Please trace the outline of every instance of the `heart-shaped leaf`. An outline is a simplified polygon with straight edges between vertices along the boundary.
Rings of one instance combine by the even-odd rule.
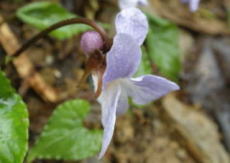
[[[95,155],[100,150],[102,137],[102,131],[94,129],[95,130],[89,130],[83,126],[83,121],[89,111],[90,106],[88,102],[83,100],[72,100],[65,103],[57,107],[47,124],[44,128],[44,130],[41,135],[38,139],[35,145],[29,153],[28,161],[31,161],[36,158],[45,159],[49,159],[78,160],[83,159]]]
[[[23,102],[20,96],[16,94],[14,90],[11,86],[10,83],[3,73],[0,70],[0,162],[5,163],[22,163],[23,161],[28,148],[28,127],[29,123],[28,118],[28,113],[26,107],[26,106]]]

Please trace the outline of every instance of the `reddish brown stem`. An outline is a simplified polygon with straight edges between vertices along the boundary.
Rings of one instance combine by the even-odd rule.
[[[85,24],[90,26],[96,30],[102,37],[105,42],[105,45],[106,47],[109,46],[110,42],[109,38],[107,37],[106,33],[103,28],[102,28],[97,24],[93,21],[85,18],[71,18],[73,19],[68,19],[54,24],[46,29],[42,31],[29,40],[23,45],[22,45],[20,49],[19,49],[13,54],[10,56],[17,56],[19,55],[37,41],[52,31],[64,26],[75,24]]]

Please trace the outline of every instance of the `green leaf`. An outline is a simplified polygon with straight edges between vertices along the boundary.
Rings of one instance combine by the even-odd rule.
[[[177,26],[173,24],[166,20],[147,15],[148,16],[149,24],[150,27],[146,42],[147,47],[147,51],[152,61],[158,68],[161,74],[173,80],[177,80],[181,67],[180,57],[179,40],[179,32]]]
[[[102,131],[94,129],[95,130],[90,130],[84,127],[82,122],[87,115],[89,111],[90,106],[88,102],[83,100],[73,100],[64,103],[57,107],[47,124],[44,128],[44,130],[41,135],[38,139],[35,145],[29,153],[28,160],[31,161],[36,158],[45,159],[55,159],[74,160],[78,160],[86,158],[95,155],[100,149],[102,137]]]
[[[9,81],[1,71],[0,69],[0,98],[3,99],[1,98],[6,98],[12,95],[12,93],[13,95],[15,91],[14,90],[10,85],[10,82]]]
[[[20,96],[16,94],[14,90],[11,86],[10,83],[3,73],[0,70],[0,162],[3,163],[22,163],[23,161],[28,148],[28,128],[29,124],[28,117],[28,113],[26,107],[26,106],[23,102]]]
[[[150,57],[149,57],[147,52],[146,51],[145,47],[142,47],[142,57],[141,62],[136,73],[135,74],[136,77],[147,74],[151,74],[152,73],[152,69],[150,59]]]
[[[79,17],[69,12],[64,8],[59,5],[59,4],[55,3],[42,1],[43,2],[35,2],[25,6],[17,10],[17,16],[23,21],[41,30],[42,30],[60,21],[65,20],[70,18]],[[89,26],[82,24],[78,24],[74,25],[69,25],[58,29],[50,33],[52,34],[50,35],[60,40],[69,38],[75,35],[88,30],[91,29]]]

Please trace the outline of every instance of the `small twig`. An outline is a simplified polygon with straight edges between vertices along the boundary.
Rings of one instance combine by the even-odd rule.
[[[28,81],[29,86],[33,88],[44,100],[51,102],[57,102],[61,100],[57,91],[51,86],[45,82],[41,75],[37,72],[36,72],[35,68],[32,63],[28,57],[26,53],[22,53],[21,55],[13,59],[12,58],[12,62],[16,68],[17,71],[20,77],[24,80]],[[11,58],[10,54],[14,53],[20,46],[20,44],[17,39],[16,37],[10,29],[7,23],[5,23],[0,26],[0,43],[5,51],[6,51],[7,56]],[[1,14],[0,15],[0,21],[3,21]]]

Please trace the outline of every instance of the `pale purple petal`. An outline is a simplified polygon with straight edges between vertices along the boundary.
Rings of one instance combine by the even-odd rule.
[[[129,96],[132,97],[133,102],[141,105],[146,104],[163,96],[172,91],[178,90],[179,88],[179,86],[175,83],[168,80],[162,77],[157,76],[153,75],[145,75],[137,78],[133,78],[129,79],[129,82],[124,85],[126,85],[126,89]]]
[[[104,128],[103,140],[102,145],[101,151],[99,155],[99,158],[102,158],[104,155],[111,141],[113,134],[115,125],[116,117],[116,111],[120,94],[121,94],[121,90],[119,86],[110,86],[105,90],[104,90],[98,99],[102,106],[102,124]]]
[[[117,16],[115,22],[116,29],[117,33],[125,33],[129,35],[135,39],[138,44],[138,45],[142,45],[146,37],[148,30],[148,22],[146,17],[139,9],[135,8],[129,8],[122,10]]]
[[[106,62],[106,68],[105,72],[103,76],[103,88],[105,88],[107,84],[107,83],[120,78],[124,78],[131,77],[136,71],[139,65],[141,57],[141,50],[138,44],[132,38],[132,37],[126,34],[118,34],[114,37],[113,44],[111,50],[107,53]]]
[[[190,0],[189,6],[190,10],[194,12],[195,11],[198,9],[200,0]]]

